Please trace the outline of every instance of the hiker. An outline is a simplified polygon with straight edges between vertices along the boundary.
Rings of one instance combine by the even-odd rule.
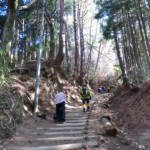
[[[63,123],[65,120],[65,109],[66,95],[64,92],[59,91],[55,96],[56,111],[56,116],[54,116],[55,121],[60,122],[58,123]]]
[[[106,92],[107,91],[105,87],[104,86],[100,86],[98,90],[100,94],[101,93],[102,94]]]
[[[98,93],[101,93],[101,86],[99,86],[98,91]]]
[[[82,88],[80,93],[82,98],[83,108],[83,112],[87,111],[85,110],[89,111],[90,109],[90,105],[91,95],[89,90],[86,84],[84,84]]]
[[[107,91],[105,87],[106,86],[102,86],[102,93],[106,93]]]
[[[107,93],[110,93],[110,86],[109,85],[106,87]]]

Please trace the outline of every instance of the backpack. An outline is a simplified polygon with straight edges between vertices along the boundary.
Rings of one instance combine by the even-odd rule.
[[[88,91],[86,87],[83,87],[82,90],[82,95],[84,96],[88,96]]]

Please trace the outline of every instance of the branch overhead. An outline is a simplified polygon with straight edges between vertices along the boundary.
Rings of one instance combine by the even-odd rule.
[[[27,9],[33,5],[37,0],[32,0],[29,4],[22,6],[19,7],[19,10],[22,10]]]

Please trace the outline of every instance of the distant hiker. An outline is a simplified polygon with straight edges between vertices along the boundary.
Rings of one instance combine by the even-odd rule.
[[[105,93],[106,93],[107,90],[106,89],[104,86],[100,86],[98,90],[98,92],[102,94]]]
[[[110,92],[110,86],[107,86],[106,89],[109,94]]]
[[[98,91],[100,93],[102,93],[102,86],[99,86]]]
[[[80,93],[82,98],[83,108],[83,112],[87,111],[86,110],[86,108],[88,112],[90,109],[90,103],[91,95],[89,90],[86,84],[84,84],[82,88]]]
[[[98,89],[98,93],[102,92],[101,91],[101,86],[99,86]]]
[[[107,91],[108,90],[104,87],[106,86],[102,86],[102,93],[106,93]]]
[[[60,92],[60,90],[55,96],[56,111],[56,113],[53,118],[54,118],[56,122],[57,120],[60,124],[62,121],[62,124],[65,120],[65,109],[66,95],[64,92]]]

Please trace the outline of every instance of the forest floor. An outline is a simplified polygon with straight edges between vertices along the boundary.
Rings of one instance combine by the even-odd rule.
[[[143,84],[139,85],[134,85],[128,84],[128,83],[119,87],[115,95],[108,100],[106,106],[108,106],[109,110],[110,110],[115,113],[114,117],[113,117],[118,127],[118,128],[122,128],[127,134],[129,134],[132,139],[136,141],[135,144],[138,144],[137,140],[138,141],[140,142],[139,149],[144,149],[149,150],[150,148],[150,108],[150,79],[147,79]]]
[[[0,141],[0,149],[5,150],[17,150],[14,146],[19,147],[37,147],[31,150],[47,150],[43,148],[36,149],[44,144],[46,145],[50,144],[50,140],[54,146],[64,142],[60,137],[62,137],[61,132],[57,133],[59,125],[56,124],[53,120],[53,114],[55,111],[54,96],[57,90],[57,85],[61,86],[63,91],[67,92],[67,104],[66,106],[67,110],[67,114],[78,115],[76,116],[72,116],[72,119],[66,119],[66,121],[61,127],[63,132],[69,128],[73,132],[73,136],[69,134],[63,138],[67,139],[69,135],[72,137],[67,141],[65,139],[65,145],[68,141],[72,141],[72,143],[82,142],[83,141],[78,139],[83,138],[87,140],[87,136],[83,135],[76,135],[84,124],[86,122],[87,124],[87,119],[91,120],[95,120],[95,122],[89,125],[88,129],[94,131],[94,135],[99,146],[89,149],[90,150],[150,150],[150,90],[150,80],[145,81],[142,85],[138,86],[136,85],[126,84],[119,87],[118,88],[115,94],[108,93],[102,94],[95,93],[92,99],[91,103],[95,102],[91,111],[89,117],[82,112],[82,106],[81,99],[79,94],[81,88],[74,77],[70,77],[65,74],[61,69],[53,70],[53,68],[46,68],[42,64],[41,74],[39,95],[39,105],[40,113],[46,115],[46,118],[40,118],[40,114],[36,119],[32,116],[35,87],[34,88],[35,83],[36,63],[32,62],[25,66],[13,70],[11,77],[15,82],[10,86],[13,91],[20,94],[24,101],[24,115],[23,122],[18,125],[15,135],[8,139]],[[117,130],[117,134],[108,135],[101,121],[104,116],[108,117],[113,126]],[[55,134],[50,137],[47,134],[47,132],[55,132]],[[85,147],[79,149],[87,149]],[[56,150],[64,150],[60,148]],[[61,142],[58,140],[61,139]],[[19,149],[23,150],[23,148]]]
[[[94,135],[97,142],[98,146],[95,147],[71,149],[76,150],[80,149],[81,150],[85,149],[94,150],[150,150],[150,132],[143,127],[137,130],[132,130],[138,126],[136,126],[129,128],[125,127],[126,123],[121,125],[117,122],[122,119],[119,115],[122,111],[119,112],[119,108],[117,111],[109,108],[112,103],[110,101],[111,94],[104,94],[102,95],[98,94],[92,97],[91,103],[95,103],[92,108],[89,116],[89,120],[95,120],[94,123],[90,124],[88,128],[93,131],[94,131]],[[82,141],[78,139],[74,140],[63,140],[59,141],[58,137],[59,138],[63,136],[61,132],[56,130],[57,125],[53,120],[53,112],[47,112],[46,119],[29,117],[25,118],[23,122],[17,130],[16,134],[11,138],[6,140],[0,147],[4,150],[47,150],[51,150],[50,148],[44,147],[40,146],[50,146],[64,144],[77,143]],[[81,102],[79,106],[67,106],[67,110],[66,115],[71,114],[71,118],[75,120],[74,116],[78,117],[77,124],[75,123],[68,126],[71,120],[67,119],[66,123],[62,124],[59,128],[63,128],[68,127],[62,131],[68,132],[76,130],[76,132],[81,131],[74,129],[82,126],[83,117],[87,116],[87,113],[82,112]],[[117,135],[113,136],[110,136],[105,133],[105,130],[100,120],[104,116],[111,116],[111,121],[113,125],[117,130]],[[45,135],[49,132],[53,133],[58,131],[58,135]],[[77,136],[78,138],[82,135],[76,135],[75,136],[73,132],[71,138]],[[56,138],[50,142],[47,138],[52,138]],[[70,127],[75,126],[72,130],[67,130],[67,128],[72,128]],[[127,124],[129,124],[130,120],[126,119]],[[38,138],[41,139],[43,138],[43,140],[37,140]],[[54,128],[51,132],[50,128]],[[69,134],[64,136],[67,138]],[[63,150],[63,147],[58,149]]]

